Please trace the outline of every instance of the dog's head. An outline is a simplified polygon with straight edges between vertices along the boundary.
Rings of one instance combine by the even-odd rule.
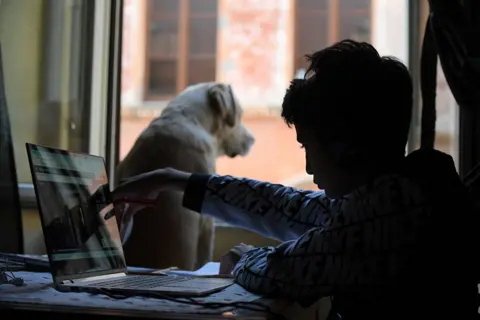
[[[208,102],[212,110],[214,117],[218,120],[216,124],[216,129],[214,133],[218,142],[218,155],[226,155],[229,157],[244,156],[248,154],[255,140],[253,135],[245,126],[242,121],[242,117],[243,111],[238,102],[230,85],[221,83],[213,83],[208,90]]]

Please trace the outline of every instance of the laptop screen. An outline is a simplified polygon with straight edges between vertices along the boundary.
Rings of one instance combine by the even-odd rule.
[[[88,205],[90,197],[99,187],[108,183],[104,160],[100,157],[84,154],[80,154],[31,144],[27,144],[31,169],[41,216],[44,235],[52,269],[53,276],[61,277],[126,268],[120,236],[115,217],[105,220],[105,214],[114,209],[112,204],[107,204],[103,209],[99,210]]]

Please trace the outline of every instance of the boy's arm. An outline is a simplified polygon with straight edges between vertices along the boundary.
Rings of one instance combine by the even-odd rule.
[[[298,239],[285,242],[276,247],[265,247],[253,249],[244,254],[232,272],[237,283],[250,291],[264,295],[285,297],[303,303],[308,304],[322,297],[351,292],[367,287],[388,284],[389,264],[387,253],[381,253],[368,250],[367,245],[376,246],[374,238],[371,243],[361,239],[366,232],[370,232],[367,222],[338,229],[326,230],[322,228],[311,229]]]
[[[248,229],[269,237],[284,241],[295,239],[310,229],[323,226],[330,218],[330,208],[336,204],[329,200],[323,192],[302,190],[275,184],[243,178],[236,178],[227,176],[192,174],[185,190],[184,199],[184,206],[192,210],[209,215],[227,222],[233,225]]]
[[[429,243],[431,231],[435,229],[431,224],[432,207],[413,184],[405,184],[400,181],[392,180],[387,183],[380,181],[375,188],[367,188],[362,191],[340,199],[335,211],[330,215],[331,220],[324,228],[320,227],[311,229],[297,239],[285,242],[276,247],[257,248],[246,252],[233,270],[236,281],[247,289],[257,293],[276,296],[284,296],[300,302],[311,302],[321,297],[344,293],[361,292],[366,288],[391,285],[399,281],[399,275],[410,268],[417,269],[412,264],[417,254],[428,260],[428,252],[424,248],[433,248]]]

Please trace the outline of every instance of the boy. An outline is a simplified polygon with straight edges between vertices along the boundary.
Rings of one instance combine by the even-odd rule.
[[[163,190],[172,189],[184,192],[184,206],[202,214],[207,214],[283,242],[277,247],[254,248],[239,246],[241,256],[232,271],[237,283],[252,291],[267,295],[287,297],[306,305],[324,296],[333,296],[332,316],[337,315],[343,319],[393,319],[434,317],[445,293],[446,283],[452,283],[448,275],[465,262],[465,256],[454,249],[445,254],[447,246],[465,245],[465,238],[451,232],[450,214],[468,210],[465,192],[450,157],[434,150],[420,150],[405,157],[412,107],[413,86],[407,67],[395,59],[383,57],[369,44],[346,40],[308,56],[310,63],[305,79],[295,79],[286,93],[282,107],[282,116],[288,125],[295,127],[298,142],[305,151],[307,173],[313,175],[314,181],[322,191],[307,191],[258,181],[227,176],[191,174],[170,169],[159,170],[132,178],[114,190],[113,197],[136,197],[148,194],[152,197]],[[122,217],[122,226],[130,225],[134,210],[127,210]],[[445,308],[439,314],[449,313]]]

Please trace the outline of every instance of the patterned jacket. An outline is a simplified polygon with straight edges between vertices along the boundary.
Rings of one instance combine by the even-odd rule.
[[[306,305],[324,296],[334,296],[334,307],[342,314],[344,319],[368,317],[373,320],[375,314],[390,312],[399,308],[399,300],[408,293],[409,309],[426,308],[425,295],[432,297],[432,292],[438,289],[437,281],[443,277],[452,264],[444,262],[446,246],[463,245],[460,238],[446,240],[450,226],[452,210],[461,208],[461,203],[467,203],[463,186],[456,172],[451,157],[437,151],[425,151],[421,150],[407,156],[403,167],[393,173],[381,176],[370,183],[340,198],[328,198],[323,191],[300,190],[281,185],[230,176],[193,174],[185,191],[184,205],[192,210],[224,220],[232,224],[281,241],[279,246],[255,248],[246,253],[236,266],[233,272],[237,282],[249,290],[266,295],[288,297]],[[464,255],[456,253],[448,256],[459,262]]]

